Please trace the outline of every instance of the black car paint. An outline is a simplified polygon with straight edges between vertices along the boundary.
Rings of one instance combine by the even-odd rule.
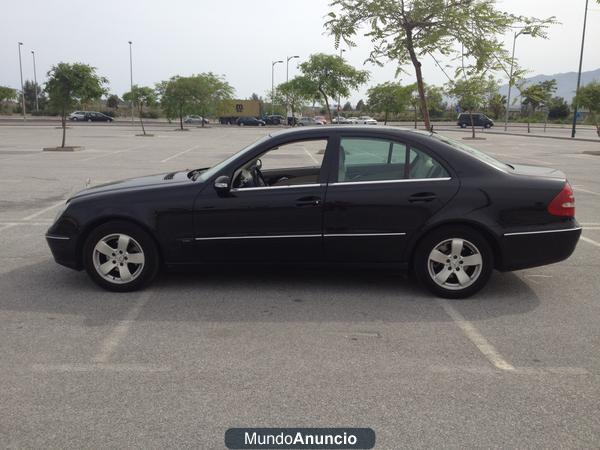
[[[477,229],[489,239],[495,254],[495,267],[500,270],[512,270],[565,260],[573,251],[581,232],[575,218],[551,216],[547,211],[547,205],[561,190],[565,182],[564,174],[551,169],[516,165],[514,170],[499,170],[422,133],[385,127],[377,128],[358,126],[339,127],[331,126],[278,132],[258,142],[207,180],[192,181],[186,172],[148,176],[95,187],[81,192],[70,199],[66,210],[47,232],[47,240],[57,262],[75,269],[82,269],[82,247],[88,233],[98,224],[117,218],[131,221],[146,229],[156,241],[164,264],[169,267],[200,263],[263,261],[268,262],[345,262],[409,264],[416,245],[425,234],[438,227],[450,224],[465,224]],[[396,183],[335,184],[337,175],[337,152],[340,136],[371,137],[398,140],[430,154],[443,164],[450,176],[443,180],[406,180]],[[213,187],[214,179],[224,174],[232,178],[236,169],[269,149],[292,140],[324,138],[329,140],[317,184],[283,189],[234,189],[224,194]],[[376,234],[381,236],[345,237],[343,233]],[[279,238],[229,239],[223,238],[269,236]],[[409,201],[424,194],[427,201]],[[300,239],[289,235],[307,235]]]

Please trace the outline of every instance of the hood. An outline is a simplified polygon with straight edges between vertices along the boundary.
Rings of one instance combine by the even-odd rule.
[[[185,182],[191,182],[187,176],[188,171],[179,171],[177,172],[165,173],[146,176],[107,183],[83,190],[72,196],[72,199],[78,198],[90,195],[127,190],[163,185],[170,185]]]

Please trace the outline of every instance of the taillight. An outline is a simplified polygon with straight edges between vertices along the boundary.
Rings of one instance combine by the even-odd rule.
[[[575,213],[575,200],[573,191],[569,183],[567,181],[562,189],[549,204],[547,208],[548,212],[553,215],[558,216],[574,217]]]

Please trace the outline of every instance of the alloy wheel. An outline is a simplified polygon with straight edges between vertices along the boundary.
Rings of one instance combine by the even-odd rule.
[[[105,280],[114,284],[124,284],[132,282],[141,274],[145,264],[145,256],[141,246],[135,239],[128,235],[120,233],[115,233],[102,237],[96,244],[93,250],[93,262],[96,272]]]
[[[454,290],[461,290],[467,288],[477,281],[482,271],[483,263],[483,259],[480,251],[474,244],[467,240],[460,238],[451,238],[438,243],[429,253],[427,266],[430,277],[437,285],[445,289]]]

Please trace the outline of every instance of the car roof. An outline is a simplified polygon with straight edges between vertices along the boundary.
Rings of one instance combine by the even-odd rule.
[[[300,135],[307,134],[316,130],[320,132],[333,131],[339,131],[341,130],[354,132],[359,131],[367,131],[371,134],[378,134],[378,132],[391,133],[401,136],[413,136],[417,135],[424,136],[430,136],[432,133],[424,130],[416,130],[409,128],[386,126],[382,125],[382,126],[373,127],[372,125],[361,125],[345,125],[342,127],[339,125],[324,125],[317,128],[302,128],[304,127],[279,130],[269,134],[270,137],[276,137]]]

